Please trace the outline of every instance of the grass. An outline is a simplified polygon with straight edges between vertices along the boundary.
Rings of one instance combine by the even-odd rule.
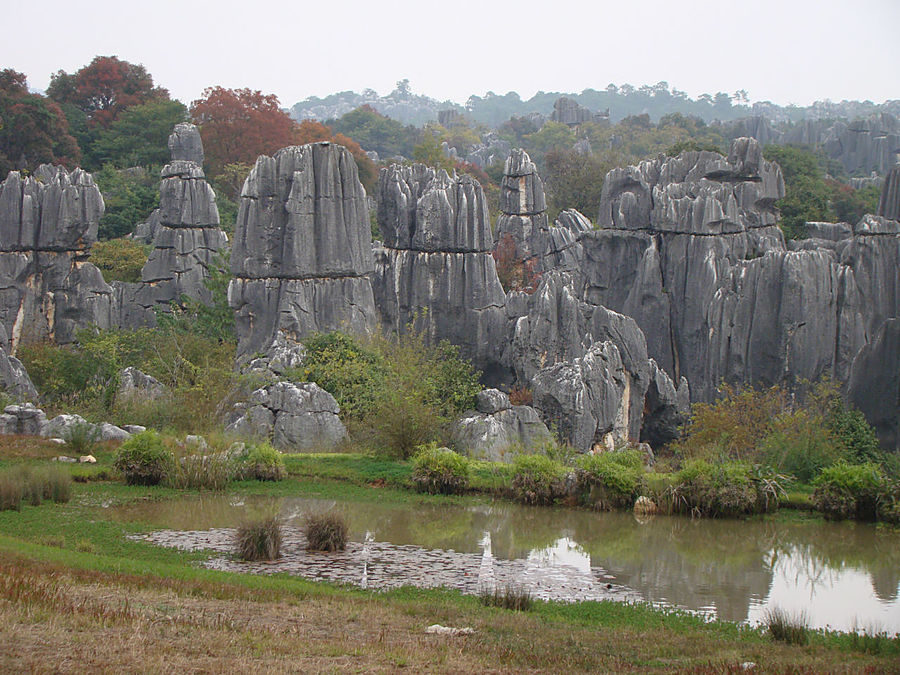
[[[773,607],[766,611],[764,620],[772,639],[789,644],[800,645],[806,644],[809,636],[808,618],[805,612],[794,615],[779,607]]]
[[[277,516],[271,515],[260,519],[247,522],[239,526],[235,534],[234,549],[236,557],[246,561],[269,561],[277,559],[281,556],[282,539],[281,524]]]
[[[484,606],[501,608],[516,611],[529,611],[533,606],[533,600],[530,593],[526,588],[513,584],[507,584],[502,587],[497,587],[492,590],[486,589],[479,593],[479,599]]]
[[[229,670],[246,672],[327,671],[385,671],[404,666],[412,671],[729,672],[752,660],[761,671],[822,672],[895,672],[900,641],[887,637],[876,642],[844,634],[810,631],[808,644],[802,647],[770,640],[765,631],[727,622],[710,622],[683,612],[609,602],[562,604],[534,600],[528,612],[503,612],[454,591],[405,588],[381,593],[290,577],[228,573],[196,566],[210,553],[177,551],[126,538],[128,534],[152,530],[149,523],[112,520],[110,506],[180,499],[186,492],[163,486],[132,486],[96,480],[73,485],[73,499],[66,504],[23,505],[20,512],[0,512],[0,671],[70,671],[153,671],[157,662],[172,670]],[[417,504],[475,502],[482,498],[422,495],[392,488],[388,479],[376,488],[371,482],[408,470],[408,465],[391,461],[379,476],[377,460],[350,457],[323,458],[321,472],[333,472],[332,479],[319,478],[313,461],[287,456],[288,468],[299,465],[304,469],[281,483],[237,482],[226,489],[237,498],[252,494],[330,497],[361,501],[405,503],[413,513]],[[473,636],[452,638],[425,635],[424,628],[434,623],[475,629]],[[109,468],[113,456],[100,454],[98,472]],[[349,474],[336,481],[343,465]]]
[[[345,518],[340,514],[333,512],[318,514],[310,514],[306,516],[304,525],[308,549],[313,551],[330,552],[345,550],[348,537],[348,526]]]

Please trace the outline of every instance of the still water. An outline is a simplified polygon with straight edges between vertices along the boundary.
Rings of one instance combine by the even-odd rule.
[[[287,498],[275,501],[218,497],[205,497],[186,501],[142,504],[115,509],[117,518],[175,531],[199,531],[233,527],[254,512],[277,509],[288,526],[299,527],[305,514],[333,509],[347,516],[358,554],[368,557],[373,546],[389,558],[395,549],[407,567],[417,567],[424,576],[464,574],[468,558],[484,572],[486,563],[506,575],[527,576],[535,571],[558,582],[556,593],[545,597],[565,597],[565,589],[579,589],[568,598],[599,597],[586,587],[605,588],[607,583],[625,591],[616,596],[691,610],[726,620],[757,624],[770,606],[807,614],[812,627],[844,630],[865,629],[900,634],[900,534],[857,523],[745,521],[655,517],[637,519],[633,514],[525,507],[507,503],[488,503],[464,506],[381,504]],[[454,563],[435,552],[453,552]],[[408,563],[418,550],[418,566]],[[447,559],[446,570],[437,568]],[[416,583],[414,572],[407,583]]]

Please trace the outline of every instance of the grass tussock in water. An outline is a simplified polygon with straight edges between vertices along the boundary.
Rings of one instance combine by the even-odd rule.
[[[482,605],[487,606],[498,607],[515,611],[529,611],[533,605],[533,600],[530,593],[527,588],[513,584],[507,584],[502,587],[491,589],[483,589],[479,595],[479,598]]]
[[[809,638],[808,619],[806,612],[801,612],[797,614],[792,614],[782,608],[776,607],[768,610],[765,615],[765,623],[771,636],[775,640],[789,644],[802,645],[806,644]]]
[[[305,531],[308,549],[314,551],[333,552],[345,549],[348,536],[348,526],[343,516],[337,513],[309,514],[305,521]]]
[[[282,539],[281,524],[276,515],[267,517],[242,524],[235,534],[234,551],[237,558],[247,561],[269,561],[277,559],[281,556]]]

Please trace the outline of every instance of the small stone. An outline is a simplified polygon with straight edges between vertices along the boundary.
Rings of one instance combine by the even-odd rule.
[[[141,425],[123,425],[121,428],[126,431],[130,434],[134,435],[146,431],[146,427]]]
[[[64,463],[76,463],[77,461],[75,458],[66,456],[59,456],[53,459],[56,461]]]
[[[79,463],[83,463],[96,464],[97,462],[96,458],[92,455],[79,456],[78,461]]]

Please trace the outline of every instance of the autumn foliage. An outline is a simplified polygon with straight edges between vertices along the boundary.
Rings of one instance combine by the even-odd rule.
[[[85,113],[91,126],[107,128],[116,120],[121,112],[132,106],[141,104],[155,98],[168,98],[167,90],[154,86],[152,77],[141,64],[135,65],[112,56],[96,56],[91,63],[70,75],[61,70],[52,76],[47,92],[48,96],[61,104],[71,104]]]
[[[531,295],[536,289],[540,282],[541,274],[536,269],[537,260],[533,258],[525,260],[521,255],[511,234],[505,233],[498,242],[492,254],[495,260],[498,277],[505,291],[522,291]]]
[[[221,87],[212,87],[204,90],[203,97],[191,104],[190,111],[193,122],[200,127],[208,170],[211,175],[221,174],[226,164],[246,163],[251,165],[259,155],[266,154],[270,155],[279,149],[296,143],[295,130],[297,125],[280,107],[278,99],[274,94],[266,95],[250,89],[228,89]]]

